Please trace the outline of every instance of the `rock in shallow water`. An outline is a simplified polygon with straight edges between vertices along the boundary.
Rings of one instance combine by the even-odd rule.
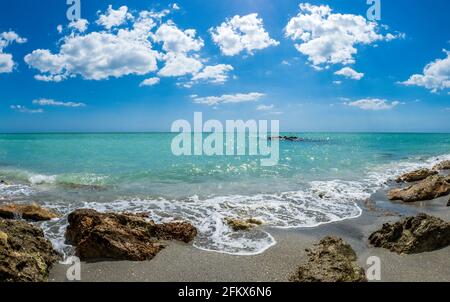
[[[51,243],[44,236],[42,230],[23,221],[7,220],[0,218],[0,282],[41,282],[47,280],[50,268],[54,263],[60,259],[60,255],[54,250]]]
[[[257,219],[252,218],[244,220],[237,219],[231,218],[226,218],[225,221],[233,230],[234,231],[244,231],[252,229],[258,226],[263,224],[263,222]]]
[[[443,161],[433,167],[433,170],[450,170],[450,160],[445,160],[447,161]]]
[[[299,267],[297,271],[290,279],[291,281],[298,282],[366,282],[367,280],[364,270],[356,263],[357,257],[355,252],[349,244],[339,238],[333,237],[325,237],[310,250],[306,250],[309,258],[307,263]]]
[[[450,193],[450,176],[445,177],[439,175],[435,175],[429,177],[422,181],[416,184],[414,184],[405,188],[396,189],[392,189],[388,194],[389,200],[401,200],[405,202],[414,202],[419,201],[430,200],[444,196]]]
[[[398,222],[393,224],[384,224],[381,230],[374,233],[369,237],[369,241],[373,246],[385,248],[400,254],[413,254],[432,251],[449,246],[450,244],[450,224],[438,218],[430,216],[426,214],[420,214],[415,217],[411,217],[405,218]]]
[[[433,170],[427,169],[421,169],[414,171],[404,174],[397,179],[397,182],[414,182],[423,180],[431,176],[438,174],[438,172]]]
[[[7,204],[0,206],[0,217],[3,218],[9,219],[22,218],[27,220],[36,221],[44,221],[59,217],[57,214],[36,204],[27,205],[17,204]]]
[[[193,240],[197,234],[196,228],[187,222],[175,222],[171,223],[157,224],[152,221],[148,221],[140,215],[109,213],[99,213],[94,210],[84,209],[80,209],[70,214],[68,218],[69,224],[66,233],[66,237],[69,242],[76,246],[76,253],[82,260],[93,259],[111,259],[141,261],[152,259],[161,250],[166,246],[158,240],[179,240],[187,243]]]

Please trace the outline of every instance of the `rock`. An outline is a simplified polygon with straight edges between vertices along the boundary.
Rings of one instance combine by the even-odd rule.
[[[407,173],[401,176],[397,179],[397,182],[414,182],[423,180],[431,176],[438,174],[438,172],[434,170],[426,169],[420,169],[415,171]]]
[[[129,214],[101,213],[87,209],[81,209],[73,212],[68,216],[69,225],[66,231],[66,238],[70,244],[76,246],[76,253],[82,260],[93,259],[111,259],[141,261],[151,259],[161,250],[165,247],[165,244],[158,240],[179,240],[187,243],[193,240],[197,234],[196,228],[190,224],[185,222],[178,222],[158,224],[152,221],[148,221],[140,215]]]
[[[447,161],[443,161],[433,167],[433,170],[450,170],[450,160],[445,160]]]
[[[450,198],[447,204],[447,207],[450,207]]]
[[[45,221],[53,219],[58,217],[57,214],[47,209],[43,208],[36,204],[27,205],[15,204],[8,204],[0,206],[0,217],[8,219],[22,218],[27,220],[36,221]]]
[[[60,259],[60,255],[54,250],[51,243],[44,236],[42,230],[23,221],[7,220],[0,218],[0,282],[42,282],[47,280],[50,268],[54,263]]]
[[[367,280],[364,270],[357,263],[357,257],[355,252],[349,244],[339,238],[333,237],[325,237],[310,250],[306,250],[309,258],[307,263],[299,267],[297,271],[290,279],[291,281],[298,282],[366,282]]]
[[[226,218],[225,220],[227,224],[231,227],[233,231],[242,231],[249,230],[263,224],[263,222],[257,219],[252,218],[244,220],[242,220],[231,218]]]
[[[8,182],[4,181],[5,180],[0,180],[0,184],[3,185],[9,185]]]
[[[413,202],[418,201],[431,200],[443,196],[450,194],[450,176],[445,177],[437,175],[429,177],[422,181],[416,184],[414,184],[405,188],[395,189],[391,190],[388,194],[388,198],[391,200],[401,200],[405,202]]]
[[[369,237],[369,241],[373,246],[385,248],[400,254],[413,254],[433,251],[450,245],[450,224],[438,218],[430,216],[426,214],[420,214],[415,217],[407,217],[394,224],[384,224],[380,230],[375,232]]]

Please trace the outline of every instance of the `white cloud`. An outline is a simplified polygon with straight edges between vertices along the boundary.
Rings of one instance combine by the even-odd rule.
[[[58,28],[56,28],[58,33],[61,34],[63,30],[63,26],[61,24],[56,27]]]
[[[438,59],[426,65],[423,71],[423,74],[415,74],[410,77],[407,81],[402,82],[403,85],[412,86],[417,86],[424,87],[434,92],[450,88],[450,51],[444,50],[447,56],[446,58],[442,59]]]
[[[28,113],[33,114],[38,113],[42,113],[44,112],[43,109],[30,109],[24,106],[20,105],[11,105],[10,108],[16,111],[23,113]]]
[[[4,48],[8,47],[10,44],[15,43],[22,44],[27,42],[27,39],[21,37],[16,33],[12,31],[7,31],[9,32],[4,32],[0,33],[0,73],[9,73],[13,71],[15,64],[14,60],[12,55],[8,53],[4,53]]]
[[[341,85],[342,83],[342,81],[336,80],[332,82],[334,83],[333,84],[337,85]]]
[[[257,106],[256,110],[259,111],[269,111],[273,109],[274,107],[274,105],[261,105]]]
[[[98,24],[103,26],[107,29],[110,30],[111,28],[119,26],[123,24],[128,20],[134,19],[133,18],[132,14],[128,12],[128,7],[126,6],[121,6],[118,10],[114,10],[110,4],[107,11],[105,14],[101,14],[96,22]]]
[[[194,75],[192,79],[194,82],[197,81],[203,81],[207,82],[220,84],[225,83],[228,79],[229,77],[228,72],[233,71],[233,67],[231,65],[223,64],[219,64],[217,65],[211,66],[207,66],[200,72]]]
[[[345,67],[335,72],[335,75],[339,75],[347,78],[355,80],[359,80],[363,78],[364,77],[364,73],[360,73],[349,67]]]
[[[178,54],[170,53],[165,56],[166,63],[164,67],[157,74],[164,77],[176,77],[183,76],[189,74],[195,74],[200,71],[203,65],[198,59],[189,57],[184,54]]]
[[[249,93],[245,94],[241,93],[231,95],[213,96],[203,97],[199,97],[196,95],[191,96],[193,103],[206,105],[213,106],[221,104],[240,103],[249,102],[255,102],[265,96],[266,94],[253,92],[254,93]]]
[[[359,108],[363,110],[379,111],[392,109],[401,104],[400,102],[396,101],[390,102],[384,99],[379,99],[373,98],[375,99],[362,99],[357,101],[344,103],[346,104],[346,105]]]
[[[183,31],[177,28],[174,24],[170,23],[168,24],[164,24],[159,27],[154,36],[154,41],[163,43],[163,49],[168,52],[179,53],[186,53],[192,51],[199,51],[204,45],[203,39],[195,39],[196,33],[195,29],[190,29]]]
[[[175,3],[172,5],[172,9],[175,10],[179,10],[180,8],[178,4],[176,3]]]
[[[332,13],[332,9],[328,5],[315,6],[305,2],[300,5],[300,13],[289,21],[285,29],[285,35],[295,41],[300,41],[295,46],[299,52],[307,56],[309,61],[316,67],[323,64],[351,64],[355,62],[354,56],[357,52],[356,46],[360,44],[369,45],[377,41],[394,39],[395,35],[384,36],[378,32],[379,27],[377,23],[367,21],[364,17],[351,14],[344,14]]]
[[[145,86],[151,86],[156,85],[160,83],[160,78],[154,77],[146,79],[140,83],[140,87]]]
[[[41,99],[37,99],[32,102],[35,105],[44,106],[48,106],[67,107],[85,107],[86,105],[87,104],[76,102],[66,102],[56,101],[52,99],[48,99],[42,98]]]
[[[85,32],[87,30],[89,22],[85,19],[78,19],[80,20],[76,20],[69,23],[68,27],[76,30],[81,33]],[[62,32],[62,27],[61,30]],[[59,29],[58,30],[59,32]]]
[[[39,80],[50,81],[60,81],[67,78],[79,75],[88,80],[103,80],[112,77],[118,78],[127,75],[144,75],[157,69],[158,52],[152,49],[152,45],[149,40],[151,34],[150,30],[157,24],[143,12],[131,29],[120,29],[117,33],[101,32],[92,32],[85,35],[70,35],[65,37],[58,53],[54,54],[45,49],[38,49],[25,56],[25,62],[30,66],[43,73],[35,78]]]
[[[254,13],[242,17],[237,15],[232,18],[227,20],[217,27],[210,29],[213,41],[219,46],[223,54],[229,56],[233,56],[245,51],[252,55],[254,50],[260,50],[272,46],[277,46],[279,42],[270,38],[269,34],[265,31],[262,18],[258,18],[258,14]]]

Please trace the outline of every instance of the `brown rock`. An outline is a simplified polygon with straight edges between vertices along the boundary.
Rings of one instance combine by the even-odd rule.
[[[397,182],[414,182],[423,180],[431,176],[438,174],[438,172],[433,170],[427,169],[418,169],[420,170],[413,171],[405,174],[401,176],[397,179]]]
[[[70,214],[68,218],[69,225],[66,231],[66,239],[72,244],[76,246],[76,252],[79,257],[84,260],[89,259],[99,259],[103,258],[139,261],[152,259],[159,251],[166,246],[158,240],[179,240],[187,243],[193,240],[197,234],[196,228],[190,224],[185,222],[175,222],[171,223],[157,224],[152,221],[148,221],[140,215],[129,214],[101,213],[87,209],[80,209]]]
[[[252,218],[244,220],[230,218],[226,218],[225,221],[233,230],[234,231],[242,231],[249,230],[263,224],[263,222],[257,219]]]
[[[450,194],[450,176],[445,177],[437,175],[434,175],[416,184],[414,184],[405,188],[395,189],[391,190],[388,194],[388,198],[391,200],[401,200],[405,202],[413,202],[417,201],[430,200],[443,196]]]
[[[445,160],[447,161],[443,161],[433,167],[433,170],[450,170],[450,160]]]
[[[297,271],[290,279],[291,281],[298,282],[366,282],[367,280],[364,270],[356,263],[357,259],[356,253],[348,243],[339,238],[333,237],[325,237],[310,250],[306,250],[309,258],[307,263],[299,267]]]
[[[44,221],[59,217],[57,214],[36,204],[27,205],[15,204],[8,204],[0,206],[0,217],[8,219],[22,218],[27,220],[36,221]]]
[[[384,224],[382,228],[378,231],[373,233],[369,238],[369,243],[376,247],[382,247],[394,252],[401,254],[412,254],[433,251],[450,245],[450,224],[438,218],[430,216],[426,214],[420,214],[415,217],[411,217],[405,218],[394,224]]]
[[[38,282],[47,281],[49,270],[54,263],[60,259],[59,254],[53,250],[52,245],[44,236],[42,230],[23,221],[7,220],[0,218],[0,282]]]

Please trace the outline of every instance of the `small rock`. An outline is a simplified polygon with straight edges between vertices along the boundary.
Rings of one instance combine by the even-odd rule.
[[[310,250],[306,250],[309,259],[307,263],[299,267],[297,271],[290,279],[291,281],[298,282],[366,282],[367,280],[364,269],[357,264],[357,257],[355,252],[349,244],[339,238],[333,237],[325,237]]]
[[[445,160],[447,161],[443,161],[433,167],[433,170],[450,170],[450,160]]]
[[[57,214],[36,204],[27,205],[15,204],[8,204],[0,206],[0,217],[8,219],[14,219],[18,217],[28,220],[35,221],[44,221],[59,217]]]
[[[405,218],[394,224],[384,224],[380,230],[373,233],[369,238],[369,242],[374,246],[388,249],[399,254],[412,254],[433,251],[450,245],[450,224],[438,218],[424,214],[420,214],[415,217],[411,217]]]
[[[100,213],[94,210],[84,209],[73,211],[68,217],[69,226],[66,231],[66,238],[72,245],[76,246],[76,253],[82,260],[93,259],[110,259],[140,261],[152,259],[158,252],[162,250],[166,245],[159,240],[179,240],[187,243],[193,240],[197,234],[197,228],[186,222],[178,222],[159,224],[152,221],[148,221],[139,214]]]
[[[450,198],[447,204],[447,207],[450,207]]]
[[[423,180],[431,176],[438,174],[438,172],[434,170],[424,169],[418,169],[420,170],[413,171],[405,174],[401,176],[397,179],[397,182],[414,182]]]
[[[60,255],[54,250],[50,241],[45,238],[42,230],[23,221],[7,220],[0,218],[0,282],[42,282],[47,280],[50,268],[54,263],[60,259]]]
[[[257,219],[252,218],[244,220],[242,220],[231,218],[226,218],[225,220],[228,225],[234,230],[232,231],[244,231],[249,230],[263,224],[263,222]]]
[[[391,190],[388,194],[388,198],[391,200],[401,200],[405,202],[414,202],[419,201],[430,200],[444,196],[450,194],[450,176],[444,177],[439,175],[435,175],[429,177],[422,181],[416,184],[414,184],[405,188],[395,189]]]

